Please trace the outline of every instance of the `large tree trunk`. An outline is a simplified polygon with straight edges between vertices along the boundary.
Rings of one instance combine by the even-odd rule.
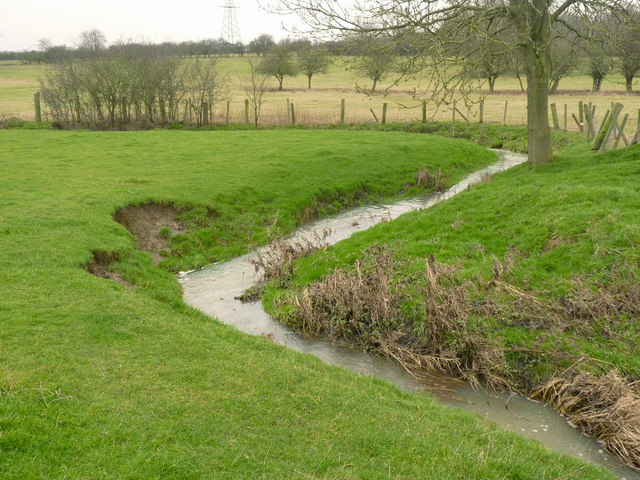
[[[528,151],[529,162],[534,166],[548,163],[553,160],[553,156],[551,144],[551,131],[549,123],[548,102],[548,79],[545,72],[539,72],[533,75],[528,75],[527,97],[528,101],[527,109],[528,113]]]
[[[549,6],[548,0],[509,0],[511,16],[515,23],[518,35],[518,42],[524,62],[524,66],[527,77],[528,151],[529,162],[535,166],[550,163],[553,159],[548,108],[548,95],[550,66],[549,45],[551,36]]]

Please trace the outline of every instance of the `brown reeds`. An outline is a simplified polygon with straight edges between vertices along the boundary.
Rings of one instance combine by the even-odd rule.
[[[428,190],[437,191],[441,191],[445,190],[446,186],[446,176],[444,176],[441,168],[439,168],[435,174],[430,173],[428,168],[424,167],[418,171],[415,175],[415,179],[416,185],[423,187]]]
[[[599,376],[588,372],[581,372],[571,369],[558,376],[553,378],[535,392],[535,396],[553,407],[565,416],[580,430],[603,443],[607,450],[640,471],[640,391],[638,383],[631,382],[621,377],[615,369],[603,376]]]
[[[391,252],[381,247],[374,247],[369,250],[365,259],[356,261],[353,273],[338,269],[302,291],[294,302],[298,308],[295,317],[289,320],[294,328],[311,335],[323,335],[336,342],[345,342],[394,359],[410,372],[418,377],[424,371],[445,373],[466,379],[476,386],[482,383],[498,388],[508,388],[511,382],[502,350],[492,345],[485,339],[467,330],[467,320],[474,308],[468,293],[473,284],[457,282],[456,268],[437,262],[433,256],[426,261],[425,274],[427,280],[420,318],[410,319],[402,309],[404,286],[393,281],[395,260]]]
[[[552,405],[571,420],[580,430],[602,442],[610,452],[640,470],[640,386],[612,371],[603,376],[585,372],[586,368],[574,369],[554,378],[541,387],[538,379],[532,375],[530,366],[544,359],[564,363],[576,360],[575,354],[561,349],[516,345],[499,345],[486,330],[485,318],[495,319],[503,326],[525,326],[539,330],[542,338],[570,329],[582,330],[587,336],[595,333],[613,336],[619,319],[640,314],[640,283],[625,269],[611,274],[617,280],[598,284],[576,277],[573,289],[561,299],[517,287],[510,282],[511,274],[523,256],[515,248],[507,251],[502,262],[494,257],[493,274],[488,280],[478,277],[462,280],[457,267],[438,262],[433,255],[426,259],[423,276],[413,275],[410,283],[395,276],[397,261],[392,252],[383,247],[373,246],[349,269],[336,269],[323,279],[304,288],[292,302],[298,307],[285,321],[304,334],[324,336],[335,342],[346,343],[395,360],[416,378],[437,373],[463,378],[472,384],[532,395]],[[423,285],[420,297],[416,296],[416,284]]]
[[[261,283],[272,280],[277,280],[282,281],[290,277],[293,272],[293,261],[307,256],[314,251],[327,248],[326,238],[331,234],[331,229],[324,229],[321,233],[315,232],[311,239],[288,240],[282,239],[278,239],[273,242],[265,249],[257,253],[256,257],[250,260],[260,278]]]

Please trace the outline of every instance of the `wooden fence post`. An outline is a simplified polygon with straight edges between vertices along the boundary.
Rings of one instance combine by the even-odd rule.
[[[296,118],[294,104],[292,101],[289,106],[290,107],[291,123],[293,125],[297,124],[296,123]]]
[[[41,108],[40,93],[38,92],[34,94],[35,119],[36,122],[40,122],[42,121],[41,112]]]
[[[504,113],[503,120],[503,125],[506,125],[507,117],[508,105],[508,101],[505,101]]]
[[[287,117],[287,123],[290,123],[291,121],[291,114],[290,99],[288,98],[286,99]]]
[[[484,100],[482,100],[480,101],[479,110],[479,122],[480,124],[484,123]]]
[[[425,123],[426,123],[426,115],[427,111],[426,106],[427,105],[426,100],[423,100],[422,105],[422,122]]]
[[[578,125],[580,132],[584,132],[584,116],[583,105],[583,101],[579,101],[579,110],[578,114],[579,118],[579,123]]]
[[[636,144],[640,143],[640,108],[638,111],[638,120],[636,132],[630,143],[632,145],[636,145]]]
[[[245,123],[247,124],[251,123],[249,121],[249,99],[245,99]]]
[[[382,116],[382,124],[386,124],[387,110],[387,102],[383,103]]]
[[[230,122],[230,100],[227,100],[226,105],[226,124],[229,124]]]
[[[609,140],[615,127],[618,118],[624,106],[620,103],[616,103],[611,111],[608,111],[596,136],[592,145],[593,150],[602,150],[606,149]]]
[[[342,124],[344,124],[345,120],[345,98],[341,99],[341,105],[340,122]]]
[[[565,102],[564,107],[564,131],[567,131],[568,125],[568,106]]]
[[[618,129],[618,132],[615,139],[614,149],[617,149],[621,139],[622,139],[627,147],[630,146],[629,141],[624,133],[624,129],[628,121],[629,117],[629,113],[626,113]]]
[[[586,126],[586,140],[589,141],[595,137],[594,112],[589,105],[584,105],[584,110]]]
[[[550,106],[552,117],[553,126],[554,130],[560,130],[558,118],[557,107],[555,103],[551,103]]]

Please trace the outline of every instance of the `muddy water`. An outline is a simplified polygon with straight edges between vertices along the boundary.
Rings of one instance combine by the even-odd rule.
[[[338,347],[319,340],[301,338],[294,331],[272,319],[263,309],[261,303],[243,304],[235,298],[255,283],[254,268],[250,262],[255,252],[224,263],[215,264],[198,271],[180,273],[179,279],[183,287],[185,301],[190,305],[219,320],[249,334],[265,335],[277,343],[303,353],[314,355],[326,363],[342,367],[362,375],[373,376],[390,382],[407,391],[429,392],[443,403],[479,414],[507,429],[537,440],[555,450],[607,467],[620,478],[640,480],[640,474],[624,467],[606,453],[598,443],[589,439],[570,426],[566,420],[550,408],[524,397],[474,390],[464,383],[445,378],[434,378],[420,383],[398,366],[381,358],[372,356],[358,350]],[[496,164],[476,172],[445,192],[384,205],[363,207],[349,211],[337,216],[312,223],[296,231],[292,239],[312,239],[330,228],[330,234],[323,241],[332,244],[383,221],[393,219],[407,212],[428,208],[459,193],[471,185],[484,181],[493,174],[506,170],[526,161],[526,156],[505,152],[499,152],[500,159]]]

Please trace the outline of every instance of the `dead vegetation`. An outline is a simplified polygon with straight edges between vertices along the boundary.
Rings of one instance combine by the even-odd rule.
[[[602,376],[570,369],[546,383],[535,393],[536,397],[553,406],[579,429],[591,437],[597,439],[604,444],[608,451],[627,462],[640,472],[640,390],[638,382],[631,382],[621,377],[615,369]]]
[[[283,281],[291,276],[293,272],[293,261],[307,256],[314,251],[321,249],[325,249],[329,246],[326,240],[331,233],[331,229],[324,229],[321,233],[315,232],[311,239],[304,238],[295,240],[288,240],[281,238],[274,241],[266,248],[258,252],[255,257],[249,261],[254,267],[260,279],[258,284],[273,280]]]
[[[93,252],[93,258],[89,263],[85,265],[85,269],[90,273],[95,276],[112,280],[129,288],[134,286],[126,280],[118,273],[111,270],[111,265],[119,259],[118,254],[113,252],[109,252],[98,250]]]
[[[468,329],[467,320],[475,308],[469,297],[470,283],[457,281],[455,268],[438,262],[431,256],[425,264],[426,286],[423,291],[420,319],[408,318],[402,304],[407,286],[393,281],[395,260],[391,252],[381,247],[374,247],[367,252],[367,258],[356,261],[353,274],[339,268],[320,281],[301,291],[294,303],[299,307],[292,325],[307,334],[328,336],[333,342],[346,342],[395,359],[406,369],[418,377],[424,372],[445,373],[466,379],[476,385],[482,382],[496,388],[508,388],[511,383],[502,351]]]
[[[446,177],[443,173],[440,167],[435,174],[430,173],[428,168],[424,167],[415,174],[415,179],[416,185],[420,186],[428,190],[438,192],[446,190]]]
[[[460,278],[458,267],[437,262],[433,255],[426,260],[423,276],[406,281],[394,273],[398,267],[394,254],[384,247],[374,246],[350,269],[337,269],[300,291],[292,302],[296,307],[283,321],[305,334],[326,337],[333,342],[349,344],[394,359],[416,377],[441,373],[465,379],[472,384],[533,395],[553,405],[587,434],[605,443],[609,452],[640,469],[640,399],[638,385],[621,378],[614,370],[601,377],[591,373],[574,372],[555,378],[542,387],[531,375],[528,362],[536,363],[543,357],[559,365],[578,360],[562,348],[498,344],[476,319],[494,319],[504,326],[526,326],[540,332],[540,342],[568,329],[581,330],[582,334],[612,336],[619,318],[640,313],[640,282],[630,273],[615,272],[618,282],[591,284],[581,278],[576,278],[571,293],[559,300],[546,298],[541,293],[526,291],[513,285],[509,276],[524,256],[512,247],[501,261],[494,257],[493,276],[489,279],[474,277],[465,281]],[[416,296],[416,284],[423,285],[420,295]],[[513,363],[516,357],[525,360]]]

